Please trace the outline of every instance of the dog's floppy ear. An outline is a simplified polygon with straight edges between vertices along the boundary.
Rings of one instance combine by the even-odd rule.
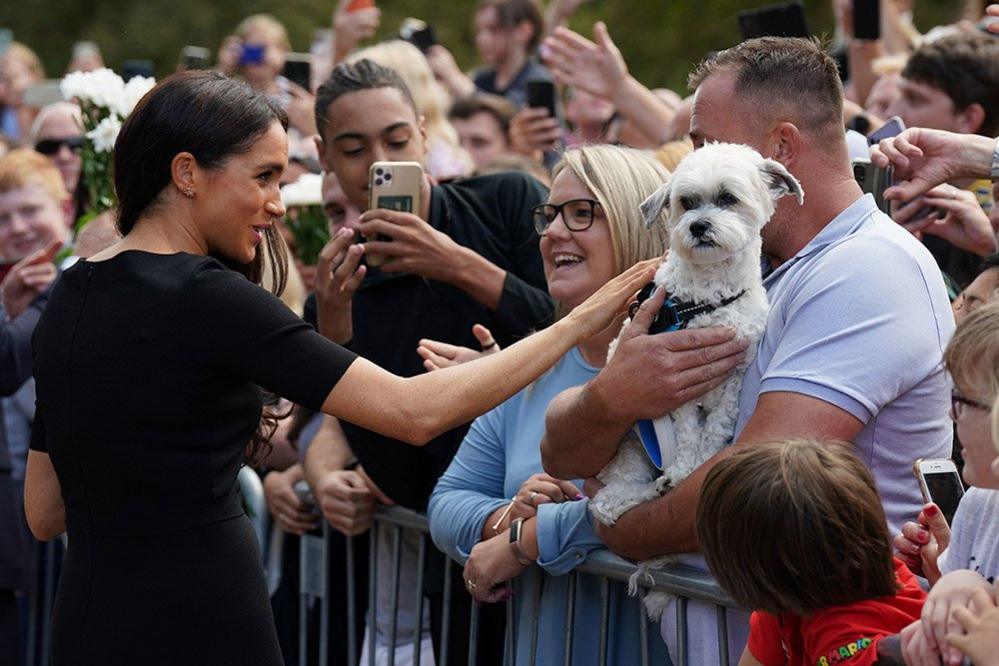
[[[780,163],[772,159],[764,159],[761,168],[763,172],[765,181],[771,194],[775,200],[790,194],[794,195],[799,205],[803,205],[804,193],[799,181]]]
[[[661,186],[651,195],[640,204],[640,209],[646,224],[646,228],[651,228],[664,208],[668,209],[671,190],[671,179]]]

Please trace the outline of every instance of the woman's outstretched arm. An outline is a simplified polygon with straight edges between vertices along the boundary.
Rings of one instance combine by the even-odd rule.
[[[363,359],[357,359],[330,392],[323,405],[323,411],[381,434],[421,446],[434,437],[491,409],[529,384],[550,368],[573,347],[607,327],[618,315],[622,314],[628,301],[652,276],[659,259],[654,259],[637,264],[609,282],[559,322],[497,353],[472,362],[409,378],[400,378]]]

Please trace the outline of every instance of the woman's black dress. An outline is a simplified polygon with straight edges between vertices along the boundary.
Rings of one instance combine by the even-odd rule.
[[[319,336],[275,298],[212,258],[186,254],[162,255],[130,250],[100,263],[80,262],[62,274],[35,334],[37,413],[32,449],[48,452],[60,482],[66,511],[69,545],[54,609],[52,651],[55,666],[74,664],[269,665],[282,663],[254,533],[241,505],[237,479],[245,447],[258,425],[262,406],[261,387],[317,410],[354,358],[352,354]]]

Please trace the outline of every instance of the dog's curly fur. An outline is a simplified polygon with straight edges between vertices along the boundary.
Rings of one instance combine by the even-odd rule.
[[[761,280],[761,229],[772,216],[778,199],[792,193],[801,205],[804,196],[798,181],[779,163],[741,145],[713,143],[686,156],[668,182],[641,205],[646,221],[652,225],[666,207],[670,250],[653,281],[679,301],[716,304],[743,292],[734,302],[693,318],[688,328],[728,326],[750,342],[748,357],[728,380],[705,395],[656,420],[660,440],[674,440],[675,446],[664,446],[662,474],[653,465],[634,431],[624,438],[614,459],[596,477],[606,485],[589,504],[594,518],[610,526],[626,511],[671,489],[731,441],[737,420],[742,379],[765,327],[769,303]],[[639,580],[672,560],[667,556],[642,562],[630,581],[629,592],[634,595]],[[646,608],[651,618],[658,620],[669,601],[668,595],[653,592],[646,596]],[[608,360],[614,355],[617,339],[610,346]]]

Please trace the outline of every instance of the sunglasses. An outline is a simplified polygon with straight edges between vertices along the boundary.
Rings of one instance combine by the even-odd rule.
[[[71,137],[62,139],[45,139],[38,142],[35,147],[36,152],[48,156],[56,154],[65,146],[75,153],[79,153],[83,146],[85,140],[81,137]]]
[[[532,209],[532,217],[535,229],[539,235],[544,235],[547,229],[560,214],[567,229],[576,232],[584,231],[592,225],[596,215],[603,215],[603,210],[599,202],[591,199],[573,199],[558,205],[552,204],[545,204],[539,205]]]

